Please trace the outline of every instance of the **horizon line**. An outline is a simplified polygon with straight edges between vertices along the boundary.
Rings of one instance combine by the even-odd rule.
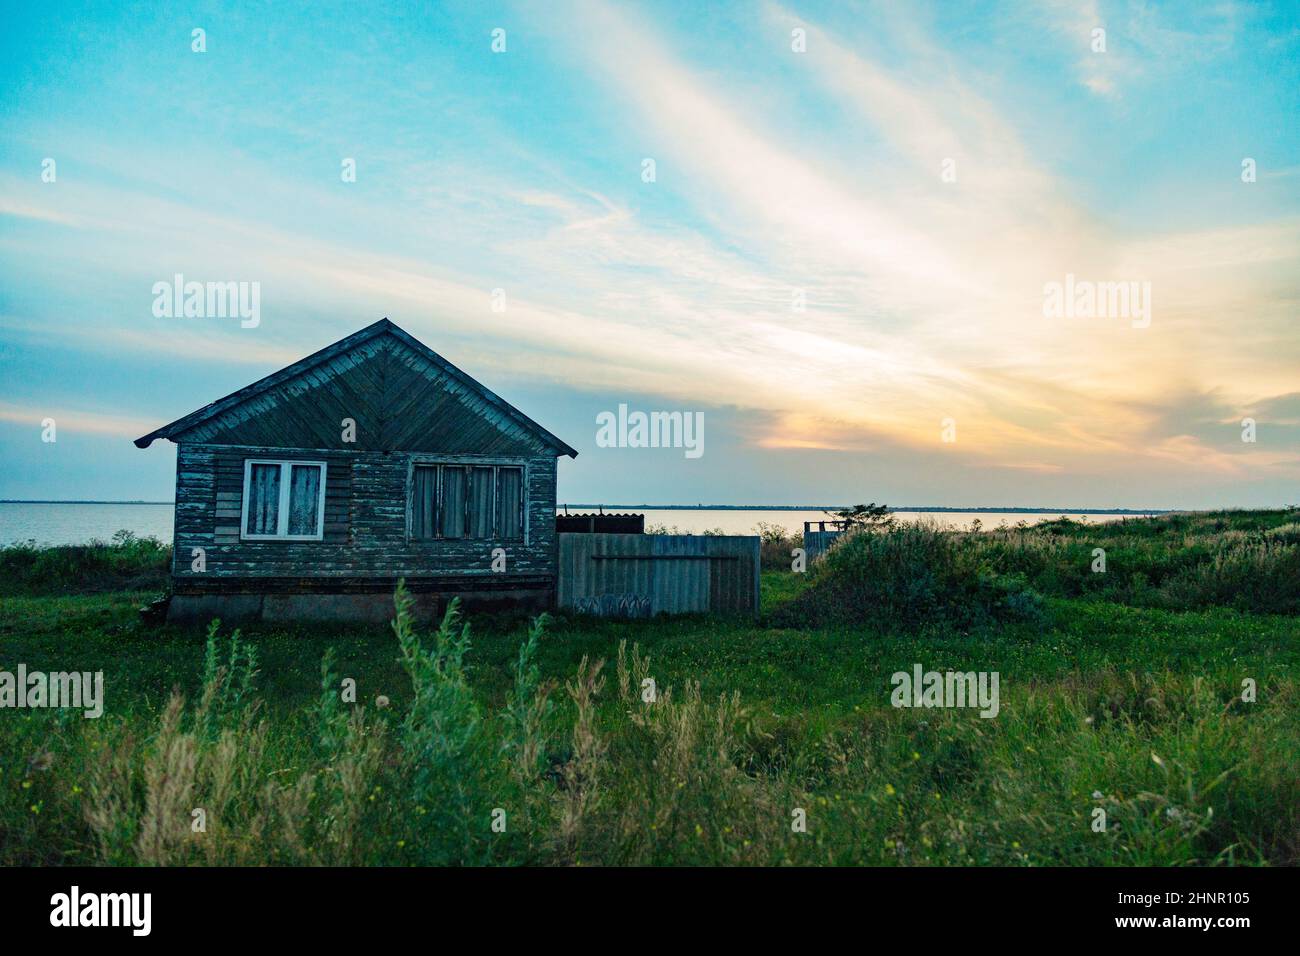
[[[1221,509],[1133,508],[1064,508],[1037,506],[949,506],[927,505],[887,507],[890,513],[954,512],[959,513],[1103,514],[1148,515],[1200,510],[1225,510]],[[801,504],[797,505],[755,504],[636,504],[572,503],[566,502],[556,504],[557,510],[575,508],[618,509],[638,509],[650,511],[698,511],[721,510],[754,511],[819,511],[830,512],[852,507],[848,505]],[[0,499],[0,504],[62,504],[175,506],[175,501],[76,499]],[[1268,510],[1253,508],[1239,508],[1238,510]]]

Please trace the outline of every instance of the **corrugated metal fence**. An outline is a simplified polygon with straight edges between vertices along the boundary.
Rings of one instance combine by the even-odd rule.
[[[558,606],[603,616],[645,617],[660,613],[716,612],[757,614],[759,607],[759,538],[755,536],[710,536],[623,534],[559,534]]]

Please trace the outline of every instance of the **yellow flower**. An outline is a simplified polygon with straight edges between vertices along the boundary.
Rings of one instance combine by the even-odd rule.
[[[887,783],[885,786],[885,790],[886,794],[891,796],[895,795],[896,791],[892,784]]]

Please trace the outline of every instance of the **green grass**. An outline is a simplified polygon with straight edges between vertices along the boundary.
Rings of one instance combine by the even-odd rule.
[[[1297,862],[1295,767],[1300,749],[1295,673],[1300,660],[1295,619],[1222,610],[1178,613],[1063,599],[1050,603],[1051,624],[958,633],[941,629],[894,633],[850,628],[795,631],[740,621],[559,622],[543,636],[536,659],[540,679],[570,680],[584,658],[615,660],[620,642],[637,643],[661,692],[669,686],[693,716],[649,732],[628,716],[655,708],[606,690],[597,696],[594,719],[607,744],[600,801],[563,840],[566,791],[555,774],[506,787],[537,831],[493,844],[488,807],[480,808],[470,839],[408,859],[423,819],[379,760],[360,800],[349,856],[294,856],[284,837],[250,839],[256,803],[228,811],[240,823],[220,836],[233,850],[211,862],[279,860],[283,862],[1023,863]],[[107,857],[91,823],[97,750],[134,736],[133,788],[147,790],[149,740],[157,739],[173,686],[193,700],[200,696],[204,649],[201,633],[173,628],[147,630],[136,622],[137,594],[4,600],[3,666],[105,670],[109,715],[97,722],[45,712],[4,712],[0,791],[4,863],[140,861],[145,802],[125,844]],[[388,628],[307,629],[261,626],[243,630],[258,652],[267,744],[253,772],[262,786],[313,771],[325,793],[333,758],[313,753],[311,709],[320,698],[320,659],[334,647],[336,675],[354,677],[370,718],[393,733],[414,695]],[[889,706],[889,675],[919,662],[928,668],[1000,671],[1003,712],[992,721],[965,711],[895,710]],[[465,682],[489,724],[509,706],[521,632],[495,629],[486,620],[464,661]],[[695,774],[701,728],[715,721],[718,697],[738,692],[745,711],[725,746],[731,775],[710,766],[712,792],[649,790],[644,781],[672,771],[657,764],[665,748]],[[573,703],[558,701],[543,756],[562,768],[572,752]],[[791,833],[788,814],[796,805],[808,811],[809,833]],[[1094,805],[1108,810],[1111,827],[1099,835],[1088,827]],[[1238,701],[1244,676],[1260,684],[1257,704]],[[210,859],[194,848],[163,857],[166,862]],[[682,689],[698,681],[699,703],[682,702]],[[372,704],[382,693],[393,705],[380,712]],[[789,581],[768,575],[764,585],[789,587]],[[53,755],[50,769],[39,769],[41,753]],[[655,836],[661,817],[671,834]]]
[[[0,710],[0,865],[44,863],[319,863],[1071,865],[1297,864],[1300,858],[1300,618],[1220,606],[1191,610],[1124,604],[1095,595],[1046,597],[1036,620],[958,626],[948,617],[784,627],[782,610],[814,593],[816,575],[763,572],[763,619],[691,617],[625,622],[559,617],[535,632],[506,617],[474,619],[468,648],[453,622],[424,634],[408,628],[257,625],[243,628],[235,665],[227,669],[229,630],[207,643],[203,629],[145,626],[135,610],[151,592],[0,597],[0,669],[104,671],[107,714],[97,721],[66,712]],[[991,720],[965,709],[896,709],[890,705],[891,675],[920,663],[927,670],[997,671],[1001,712]],[[342,679],[356,681],[357,704],[340,701]],[[195,807],[206,812],[206,833],[189,827]],[[807,833],[790,828],[795,809],[806,812]],[[1246,678],[1258,685],[1256,702],[1241,699]],[[653,679],[659,699],[642,701],[644,680]],[[506,832],[492,830],[494,809],[506,813]],[[1097,809],[1106,812],[1106,830],[1092,829]],[[247,678],[256,700],[236,699]],[[1143,525],[1133,538],[1162,536]]]

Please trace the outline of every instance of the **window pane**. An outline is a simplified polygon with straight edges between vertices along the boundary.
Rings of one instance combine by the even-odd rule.
[[[288,535],[314,535],[318,533],[320,517],[319,512],[321,483],[321,468],[316,465],[292,465],[291,470],[290,489],[289,522]]]
[[[493,468],[476,467],[470,472],[469,503],[469,536],[478,539],[486,539],[492,536],[493,517],[492,504],[492,490]]]
[[[428,466],[415,467],[412,495],[412,537],[419,539],[430,539],[435,537],[436,489],[437,468]]]
[[[454,538],[464,537],[465,529],[465,500],[466,470],[462,467],[442,466],[441,532],[443,537]]]
[[[247,491],[248,497],[247,520],[245,533],[251,535],[273,535],[277,533],[279,509],[280,479],[280,466],[276,464],[251,464]]]
[[[499,484],[497,526],[498,537],[506,539],[522,538],[521,513],[522,489],[522,470],[517,468],[500,468],[499,473]]]

